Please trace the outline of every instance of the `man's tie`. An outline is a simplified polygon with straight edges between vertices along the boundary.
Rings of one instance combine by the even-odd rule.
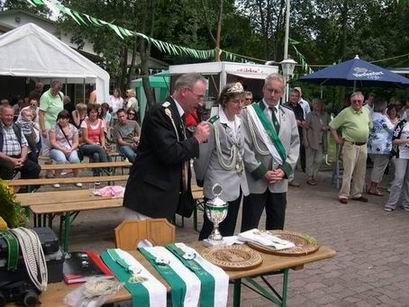
[[[277,118],[276,113],[277,112],[277,108],[273,107],[270,107],[270,108],[272,115],[272,121],[277,134],[278,135],[280,127],[280,125]]]

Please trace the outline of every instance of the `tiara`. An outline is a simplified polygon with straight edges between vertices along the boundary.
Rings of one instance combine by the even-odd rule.
[[[233,84],[233,86],[228,89],[227,89],[226,93],[228,94],[235,93],[243,93],[244,91],[242,84],[238,82],[237,82]]]

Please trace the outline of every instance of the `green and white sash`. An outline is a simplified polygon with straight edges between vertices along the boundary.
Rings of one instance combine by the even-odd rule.
[[[17,266],[19,257],[19,243],[17,239],[13,234],[11,231],[0,231],[0,238],[4,239],[7,245],[8,254],[7,259],[7,270],[12,271],[13,271],[17,270]]]
[[[114,274],[117,279],[123,283],[132,296],[132,306],[135,307],[147,306],[158,307],[167,307],[167,291],[165,286],[159,281],[148,271],[130,254],[120,249],[109,249],[102,253],[101,257],[105,263]]]
[[[201,287],[199,278],[179,261],[177,257],[164,247],[158,246],[153,247],[142,247],[138,249],[141,253],[159,273],[171,287],[171,298],[173,307],[180,307],[184,306],[189,307],[194,306],[198,306],[200,295],[200,287]]]
[[[192,248],[182,243],[173,244],[167,245],[167,248],[178,257],[181,262],[188,268],[195,273],[200,280],[201,284],[200,301],[200,306],[206,307],[219,306],[226,306],[227,304],[229,279],[228,275],[219,267],[214,265],[206,260]]]
[[[263,142],[266,146],[268,150],[271,154],[275,161],[277,161],[280,165],[284,163],[286,159],[286,154],[285,149],[280,140],[278,136],[276,131],[270,121],[266,116],[257,103],[253,103],[253,104],[247,107],[248,115],[250,120],[254,123],[255,127],[259,132]]]

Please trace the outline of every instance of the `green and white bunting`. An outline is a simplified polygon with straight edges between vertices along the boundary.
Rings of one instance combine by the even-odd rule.
[[[123,283],[125,287],[130,293],[132,297],[132,306],[137,307],[142,306],[163,307],[167,307],[167,291],[165,286],[160,282],[148,271],[130,254],[120,249],[109,249],[102,253],[101,257],[104,262],[113,273],[118,280]]]
[[[289,41],[297,55],[299,64],[300,64],[304,72],[309,74],[312,73],[313,73],[313,71],[309,65],[308,65],[304,56],[298,49],[296,46],[297,45],[301,43],[293,39],[290,39]]]
[[[74,20],[78,25],[85,26],[107,27],[116,33],[122,40],[131,37],[140,37],[150,42],[151,43],[162,52],[174,56],[190,56],[190,57],[202,60],[210,60],[215,59],[216,53],[214,49],[202,50],[195,49],[182,46],[162,41],[148,36],[142,33],[136,32],[111,23],[68,8],[58,2],[49,0],[25,0],[33,6],[46,6],[51,9],[67,16]],[[236,54],[220,49],[219,52],[226,60],[246,62],[252,61],[265,62],[263,59],[256,59]]]

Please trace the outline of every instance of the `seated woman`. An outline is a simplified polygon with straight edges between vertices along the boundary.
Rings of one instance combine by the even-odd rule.
[[[78,131],[73,125],[69,123],[70,115],[68,111],[64,110],[58,114],[57,118],[57,122],[55,126],[50,129],[49,134],[49,138],[51,147],[50,152],[50,158],[58,164],[80,163],[77,150],[79,145],[78,138]],[[61,170],[55,170],[55,176],[57,177],[61,174]],[[73,172],[75,177],[79,176],[78,175],[78,169],[74,169]],[[53,185],[55,188],[59,188],[60,184],[57,183]],[[74,184],[78,187],[82,187],[82,184],[78,182],[79,183]]]
[[[110,158],[106,150],[105,137],[104,132],[105,124],[103,120],[98,117],[98,110],[99,106],[95,104],[90,104],[87,111],[88,117],[81,123],[82,141],[83,142],[80,146],[81,153],[85,156],[89,157],[91,162],[109,162]],[[100,169],[93,169],[94,176],[98,176],[102,174]]]
[[[200,144],[200,152],[199,159],[195,161],[195,171],[198,182],[203,181],[204,196],[206,200],[214,198],[212,191],[212,187],[217,183],[221,184],[223,191],[220,197],[229,204],[227,217],[220,225],[220,231],[223,236],[229,236],[233,235],[240,206],[242,194],[247,195],[249,194],[246,176],[244,170],[244,136],[242,131],[241,122],[239,115],[244,103],[244,90],[240,83],[227,84],[223,89],[218,100],[219,107],[217,113],[208,120],[212,127],[210,136],[207,143]],[[199,240],[206,239],[211,233],[213,225],[204,213],[204,220],[203,227],[199,236]]]

